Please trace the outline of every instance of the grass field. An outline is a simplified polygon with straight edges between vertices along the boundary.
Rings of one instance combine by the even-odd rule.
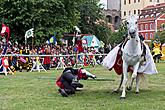
[[[161,63],[156,65],[160,74],[154,75],[146,75],[147,81],[145,84],[141,84],[140,95],[135,94],[135,88],[131,91],[127,92],[126,99],[125,101],[119,100],[120,94],[112,94],[112,92],[118,85],[120,76],[118,76],[112,71],[110,72],[106,69],[102,67],[86,68],[88,70],[92,73],[96,74],[98,78],[106,78],[107,81],[82,80],[81,83],[84,84],[84,88],[80,91],[77,91],[76,94],[69,97],[62,97],[57,91],[58,88],[55,85],[55,78],[58,77],[62,70],[50,70],[52,71],[37,73],[39,72],[26,73],[28,72],[18,73],[14,76],[10,75],[6,76],[0,74],[0,110],[165,110],[165,63]]]

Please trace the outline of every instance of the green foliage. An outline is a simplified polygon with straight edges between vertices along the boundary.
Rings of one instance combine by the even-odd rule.
[[[81,17],[79,25],[80,28],[83,33],[92,34],[96,33],[94,32],[94,28],[96,20],[98,20],[102,18],[101,11],[101,9],[98,5],[98,0],[84,0],[82,4],[79,5],[80,17]]]
[[[109,40],[110,36],[112,33],[110,29],[105,21],[103,23],[102,21],[98,23],[95,23],[98,21],[102,19],[104,19],[104,18],[101,11],[102,11],[101,5],[98,5],[98,0],[84,0],[84,2],[79,6],[80,8],[79,7],[81,17],[80,21],[79,26],[82,32],[86,34],[93,34],[97,36],[99,40],[100,40],[107,44],[109,43]]]
[[[94,28],[95,34],[98,38],[106,44],[109,44],[110,42],[110,38],[112,34],[112,31],[111,30],[106,23],[102,22],[104,23],[100,23],[96,25],[95,26]]]
[[[118,28],[120,29],[116,32],[112,33],[111,37],[110,38],[110,43],[113,44],[119,44],[121,42],[123,42],[121,41],[125,38],[126,32],[126,28],[125,24],[123,24]]]
[[[37,42],[42,42],[46,40],[49,36],[50,34],[54,34],[54,32],[62,33],[70,31],[74,25],[77,25],[79,18],[79,13],[77,9],[77,4],[81,3],[81,0],[74,0],[70,1],[66,0],[20,0],[1,0],[0,3],[0,19],[5,18],[4,23],[6,24],[10,27],[11,31],[14,35],[12,39],[17,39],[22,42],[23,38],[24,40],[24,35],[27,30],[33,27],[34,27],[36,37],[34,38],[38,40]]]
[[[33,27],[34,28],[35,38],[35,44],[39,44],[45,42],[50,36],[54,34],[54,32],[58,33],[61,35],[64,33],[68,33],[72,31],[73,30],[73,26],[77,26],[81,29],[82,33],[88,34],[92,34],[96,35],[99,39],[106,43],[106,44],[110,42],[115,42],[117,41],[113,39],[117,36],[120,36],[119,33],[112,34],[111,30],[108,27],[106,23],[95,24],[97,23],[95,22],[101,19],[104,19],[102,14],[101,12],[102,10],[101,5],[98,5],[99,0],[1,0],[0,3],[0,19],[4,21],[4,23],[10,27],[11,31],[11,36],[13,41],[17,40],[19,43],[23,43],[24,39],[25,32],[29,29]],[[113,38],[111,36],[116,36]]]
[[[161,32],[160,31],[159,37],[162,44],[165,43],[165,30]]]

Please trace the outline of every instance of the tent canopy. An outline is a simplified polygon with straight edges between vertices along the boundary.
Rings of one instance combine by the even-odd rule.
[[[100,47],[101,43],[100,45],[100,42],[95,35],[90,35],[92,36],[83,36],[82,39],[82,45],[88,47]]]

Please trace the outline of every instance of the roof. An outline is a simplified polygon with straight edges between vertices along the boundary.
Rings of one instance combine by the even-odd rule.
[[[143,17],[138,19],[138,22],[151,21],[156,21],[154,20],[159,19],[160,16],[162,20],[162,17],[165,17],[165,14],[161,14],[161,13],[155,17],[153,16]]]
[[[159,3],[161,4],[151,5],[147,6],[143,9],[142,10],[152,9],[156,8],[165,7],[165,3]]]
[[[138,21],[140,22],[149,21],[155,21],[153,20],[157,19],[162,16],[163,13],[161,12],[165,11],[165,3],[159,3],[161,4],[154,5],[150,5],[141,10],[141,15],[140,13],[139,17]]]

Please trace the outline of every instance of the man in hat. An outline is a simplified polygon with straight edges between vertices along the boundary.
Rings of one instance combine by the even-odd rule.
[[[90,73],[84,69],[82,68],[78,69],[70,68],[65,68],[61,75],[57,80],[56,83],[59,88],[58,90],[61,95],[65,97],[68,97],[68,95],[74,94],[76,90],[76,88],[83,88],[83,86],[80,82],[79,84],[79,80],[83,79],[85,80],[89,78],[87,77],[90,77],[94,79],[95,77],[96,79],[96,76]]]

